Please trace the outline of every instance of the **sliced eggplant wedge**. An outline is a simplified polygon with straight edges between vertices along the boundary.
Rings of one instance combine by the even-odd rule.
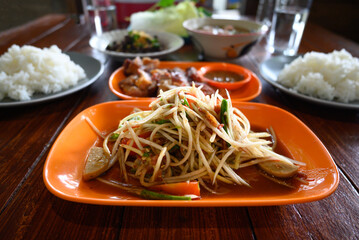
[[[271,160],[269,161],[263,162],[258,164],[261,169],[267,173],[275,177],[282,178],[288,178],[293,177],[296,173],[297,175],[298,169],[299,167],[289,162],[277,160]]]
[[[86,180],[86,181],[97,177],[107,170],[107,167],[109,163],[109,159],[108,158],[105,154],[103,148],[99,147],[92,147],[90,150],[85,166],[83,173],[83,179]]]
[[[272,181],[280,185],[282,185],[289,188],[293,188],[294,189],[295,187],[292,180],[294,179],[290,178],[281,178],[275,177],[271,175],[270,175],[266,172],[259,168],[259,173],[263,176]]]

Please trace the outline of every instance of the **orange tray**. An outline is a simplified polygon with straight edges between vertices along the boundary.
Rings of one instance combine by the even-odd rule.
[[[229,90],[230,95],[232,100],[243,101],[250,101],[256,97],[260,94],[262,89],[262,85],[259,79],[253,72],[249,70],[251,73],[251,80],[246,84],[237,89],[233,90]],[[155,98],[135,97],[124,94],[119,87],[119,83],[126,78],[123,72],[123,66],[114,71],[110,77],[108,84],[111,91],[117,96],[121,99],[128,100],[152,100]],[[204,66],[208,66],[221,64],[223,63],[209,62],[183,62],[165,61],[161,61],[159,67],[160,68],[167,68],[171,69],[177,67],[178,67],[184,70],[189,67],[194,67],[198,70]],[[210,86],[214,89],[216,87]]]
[[[131,195],[116,188],[106,186],[95,180],[87,182],[82,181],[82,174],[88,150],[100,139],[86,121],[85,117],[89,118],[99,130],[108,133],[114,130],[118,125],[119,120],[130,113],[136,107],[143,109],[148,109],[149,101],[141,101],[119,101],[102,103],[91,107],[78,114],[63,130],[53,145],[47,157],[44,167],[43,176],[46,187],[55,195],[66,200],[84,203],[104,205],[149,206],[162,206],[167,207],[172,206],[195,207],[224,206],[252,206],[277,205],[301,203],[319,200],[325,198],[335,191],[339,182],[339,177],[337,168],[326,148],[309,128],[293,115],[279,108],[264,104],[243,102],[233,102],[233,106],[237,107],[248,117],[252,126],[264,129],[272,126],[278,138],[278,144],[289,157],[307,164],[305,168],[311,181],[309,185],[301,185],[298,189],[292,190],[279,191],[267,183],[255,182],[252,188],[237,185],[235,193],[223,195],[212,195],[202,190],[202,199],[190,201],[152,200],[144,200]],[[273,184],[282,190],[285,187]]]

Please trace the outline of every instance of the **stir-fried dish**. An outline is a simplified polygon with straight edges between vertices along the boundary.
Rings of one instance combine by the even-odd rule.
[[[161,45],[157,37],[158,36],[153,36],[153,37],[147,33],[143,31],[139,31],[133,30],[134,31],[129,31],[128,33],[121,42],[114,41],[109,44],[106,48],[106,50],[121,52],[134,53],[139,53],[156,52],[161,51]]]
[[[158,59],[144,58],[142,59],[138,57],[133,60],[125,59],[123,66],[123,72],[126,77],[124,80],[120,81],[119,86],[122,92],[128,95],[136,97],[156,97],[161,90],[166,91],[177,87],[190,86],[193,82],[197,87],[202,85],[202,91],[209,95],[215,92],[211,87],[201,82],[201,79],[194,67],[190,67],[184,70],[179,68],[168,69],[164,68],[159,68],[160,62]]]
[[[203,93],[200,88],[193,87],[180,87],[160,92],[159,97],[149,104],[150,110],[138,110],[120,120],[117,129],[105,136],[101,147],[93,147],[89,154],[84,171],[83,179],[88,180],[96,178],[103,182],[129,191],[145,198],[156,199],[181,199],[188,200],[200,197],[199,186],[214,194],[221,193],[221,185],[244,185],[249,187],[250,183],[239,174],[237,170],[256,165],[258,170],[272,180],[287,187],[293,187],[292,181],[298,179],[298,167],[304,164],[279,154],[274,151],[276,143],[274,132],[252,132],[250,122],[240,110],[232,106],[230,98],[225,99],[216,92],[210,96]],[[116,164],[119,165],[121,182],[114,182],[98,177]],[[101,132],[87,119],[89,123],[101,137]],[[134,180],[138,183],[137,187],[126,184]]]

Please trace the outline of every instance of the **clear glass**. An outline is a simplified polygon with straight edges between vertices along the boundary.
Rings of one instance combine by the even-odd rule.
[[[85,16],[85,19],[91,30],[95,34],[100,35],[104,32],[113,30],[117,28],[117,18],[116,7],[111,0],[82,0],[83,7]]]
[[[271,27],[268,40],[268,48],[270,52],[276,54],[280,54],[292,56],[297,54],[304,30],[309,13],[310,8],[312,0],[276,0],[276,4],[274,10]]]
[[[271,23],[274,9],[275,1],[276,0],[259,0],[259,1],[256,14],[256,21],[260,22],[267,25],[269,28],[271,25]]]

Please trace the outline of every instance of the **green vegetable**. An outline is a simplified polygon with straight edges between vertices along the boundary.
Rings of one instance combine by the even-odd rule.
[[[152,42],[153,47],[158,48],[160,47],[160,45],[158,41],[153,41],[155,42]]]
[[[175,0],[161,0],[155,5],[158,5],[160,7],[166,7],[173,6],[175,2]]]
[[[175,5],[172,0],[161,0],[147,11],[137,12],[131,15],[130,20],[130,24],[129,29],[142,29],[162,31],[173,33],[185,37],[189,36],[187,32],[182,25],[184,21],[188,19],[195,18],[204,17],[205,15],[204,11],[201,11],[196,7],[194,2],[188,0],[182,1]]]
[[[126,121],[139,120],[143,119],[139,116],[135,116],[131,118]]]
[[[228,112],[229,106],[228,101],[225,99],[223,99],[221,105],[220,116],[220,120],[223,125],[224,123],[224,130],[227,132],[229,120],[229,116]]]
[[[206,9],[202,7],[199,7],[197,8],[199,13],[201,14],[199,15],[203,15],[209,17],[213,14],[212,13]]]
[[[136,42],[136,39],[137,41],[140,37],[140,35],[139,34],[134,34],[131,36],[134,42]]]
[[[186,98],[185,97],[182,101],[182,105],[184,105],[190,107],[188,102]]]
[[[153,121],[153,123],[158,124],[159,124],[162,125],[160,124],[170,123],[170,120],[166,120],[162,119],[163,120],[159,120]]]
[[[157,200],[190,200],[193,199],[189,196],[180,196],[164,194],[151,191],[144,189],[140,192],[140,194],[139,195],[144,198],[146,199]]]
[[[109,138],[110,141],[114,141],[118,139],[117,138],[119,137],[119,134],[117,133],[112,133],[110,137]]]

